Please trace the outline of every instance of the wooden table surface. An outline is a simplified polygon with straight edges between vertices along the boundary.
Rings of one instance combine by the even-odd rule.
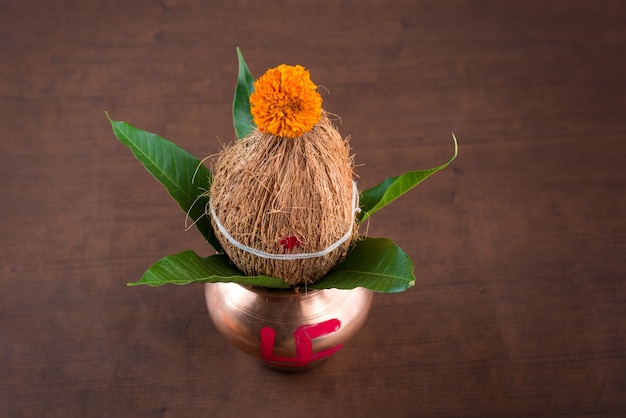
[[[280,2],[183,0],[1,1],[0,6],[0,274],[0,417],[218,417],[615,416],[626,416],[626,174],[626,3],[619,1],[442,1],[420,0]],[[234,138],[230,109],[237,72],[235,47],[239,46],[255,76],[282,62],[305,65],[322,89],[325,109],[342,116],[341,134],[350,135],[362,190],[402,171],[439,165],[453,153],[451,131],[460,139],[459,157],[453,164],[371,219],[368,235],[391,238],[416,261],[416,287],[397,295],[376,294],[368,321],[357,337],[328,362],[308,372],[292,374],[271,371],[232,348],[216,330],[206,311],[202,286],[125,287],[161,256],[189,249],[208,256],[212,251],[195,230],[184,232],[184,214],[113,135],[104,112],[177,142],[199,158],[214,154]]]

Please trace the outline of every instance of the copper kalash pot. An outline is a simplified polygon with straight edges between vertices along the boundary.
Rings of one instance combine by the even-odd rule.
[[[275,369],[293,371],[306,369],[317,366],[336,352],[360,330],[368,315],[372,303],[373,292],[363,288],[348,290],[330,289],[309,291],[298,293],[291,289],[283,290],[244,286],[233,283],[206,283],[205,293],[208,310],[215,326],[235,347]]]

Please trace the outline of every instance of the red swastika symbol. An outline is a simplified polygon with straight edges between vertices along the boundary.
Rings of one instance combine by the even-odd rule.
[[[312,361],[324,358],[332,355],[342,347],[342,344],[314,353],[313,350],[312,339],[332,333],[338,330],[341,326],[341,322],[337,319],[331,319],[318,324],[300,326],[294,332],[294,337],[296,349],[296,357],[291,357],[277,356],[273,353],[275,341],[275,330],[270,327],[264,327],[260,330],[261,342],[261,357],[270,365],[291,368],[303,367]]]

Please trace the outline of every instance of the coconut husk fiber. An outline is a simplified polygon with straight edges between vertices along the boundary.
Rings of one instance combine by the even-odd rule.
[[[233,239],[244,245],[270,254],[311,253],[322,251],[340,239],[352,228],[352,237],[330,253],[320,257],[289,260],[275,260],[254,255],[235,246],[220,232],[212,218],[216,234],[226,253],[235,265],[247,275],[266,275],[280,278],[290,285],[300,285],[313,282],[323,277],[334,266],[342,261],[358,234],[353,207],[353,161],[347,139],[343,139],[323,111],[320,120],[311,130],[295,138],[278,137],[255,129],[250,135],[222,151],[215,162],[210,193],[211,204],[216,217]]]

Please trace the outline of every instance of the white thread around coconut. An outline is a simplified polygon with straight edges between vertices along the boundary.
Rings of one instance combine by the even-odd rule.
[[[219,231],[226,239],[229,243],[241,250],[248,253],[261,258],[277,260],[293,260],[315,258],[324,256],[330,253],[347,241],[352,235],[354,226],[354,222],[350,222],[350,227],[347,233],[325,249],[317,252],[309,253],[274,254],[252,248],[239,242],[231,236],[218,219],[210,200],[209,205],[210,214],[214,221]],[[353,192],[352,203],[353,213],[357,213],[361,210],[359,206],[358,192],[356,182],[353,182]]]

